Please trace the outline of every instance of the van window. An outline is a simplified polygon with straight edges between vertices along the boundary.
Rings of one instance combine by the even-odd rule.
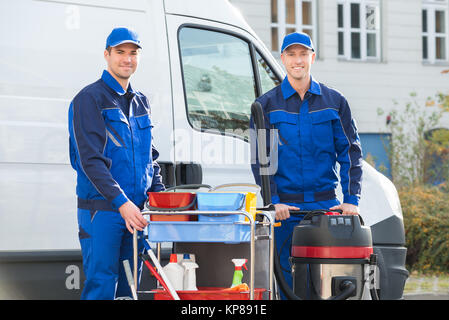
[[[179,44],[181,57],[188,118],[190,123],[194,128],[202,130],[211,130],[234,135],[247,139],[248,134],[251,105],[256,97],[256,90],[250,52],[249,44],[237,37],[219,32],[189,27],[183,27],[179,33]]]
[[[258,52],[256,52],[256,56],[258,69],[260,78],[261,90],[262,90],[261,94],[263,94],[270,90],[281,83],[266,61],[264,60]]]

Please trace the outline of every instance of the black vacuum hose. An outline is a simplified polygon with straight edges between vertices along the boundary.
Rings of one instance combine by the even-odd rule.
[[[344,300],[351,296],[356,289],[356,287],[353,282],[352,282],[348,280],[341,283],[340,288],[342,291],[340,294],[328,300]]]
[[[274,273],[279,287],[284,294],[287,298],[289,300],[304,300],[299,297],[295,295],[295,294],[286,281],[281,268],[280,261],[276,247],[276,239],[274,239],[274,257],[273,261],[274,265]]]
[[[375,271],[377,266],[377,254],[371,254],[370,259],[369,266],[371,267],[369,268],[374,267],[374,269],[370,270],[369,278],[372,276],[373,278],[371,283],[369,284],[370,288],[370,293],[372,300],[379,300],[379,297],[377,293],[376,284],[376,275]],[[372,274],[371,273],[372,270]]]
[[[255,128],[256,129],[255,136],[257,143],[257,149],[258,151],[256,156],[259,161],[262,192],[263,201],[265,207],[271,206],[271,191],[269,177],[269,163],[266,151],[266,137],[259,139],[258,134],[258,130],[265,130],[265,125],[263,111],[261,104],[258,102],[254,102],[251,106],[251,115],[253,119]],[[295,295],[295,294],[287,283],[283,275],[279,257],[277,250],[275,239],[274,240],[274,271],[277,282],[284,295],[290,300],[302,300],[301,298]],[[350,296],[356,287],[352,284],[346,288],[344,288],[340,295],[338,295],[328,300],[343,300]]]
[[[258,102],[254,102],[251,106],[251,113],[256,131],[255,136],[257,143],[257,154],[256,156],[259,161],[262,190],[262,196],[265,207],[271,206],[270,210],[274,209],[271,204],[271,193],[269,171],[269,163],[266,151],[266,137],[259,139],[258,130],[265,130],[265,122],[263,114],[262,105]],[[276,239],[274,239],[274,274],[281,290],[289,300],[303,300],[296,295],[285,280],[279,260],[279,256],[276,247]],[[342,295],[347,291],[343,288],[343,292],[330,300],[336,300],[345,299],[351,294],[349,293],[346,297],[346,294]],[[352,293],[354,291],[355,287],[351,292]]]
[[[304,300],[297,296],[290,287],[286,281],[284,275],[283,275],[279,257],[277,252],[275,238],[274,241],[274,271],[277,282],[279,287],[284,294],[288,300]],[[356,289],[356,286],[350,281],[344,281],[341,285],[341,293],[333,297],[326,299],[320,299],[323,300],[344,300],[351,296]]]
[[[256,157],[259,161],[262,192],[263,203],[265,207],[270,207],[270,211],[275,209],[271,204],[271,191],[269,177],[267,168],[269,167],[268,158],[266,152],[266,137],[259,137],[258,130],[265,130],[265,125],[263,111],[261,104],[258,102],[254,102],[251,106],[251,115],[256,130],[255,135],[255,140],[257,143],[257,153]],[[296,296],[287,283],[283,275],[277,250],[275,237],[274,240],[274,272],[278,285],[286,297],[290,300],[303,300]]]

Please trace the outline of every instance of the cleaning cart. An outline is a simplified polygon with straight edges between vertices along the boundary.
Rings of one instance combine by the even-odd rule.
[[[145,232],[145,242],[147,251],[152,254],[149,243],[156,243],[158,256],[157,261],[153,261],[158,270],[160,266],[160,246],[162,242],[185,243],[220,243],[226,245],[244,243],[249,244],[249,290],[245,292],[234,291],[211,287],[199,287],[197,291],[181,291],[173,292],[166,281],[162,281],[163,286],[168,285],[164,290],[141,291],[138,293],[153,293],[155,299],[220,300],[262,299],[262,295],[264,291],[268,292],[269,299],[273,299],[274,216],[273,212],[257,211],[256,206],[257,199],[255,192],[229,191],[222,191],[229,188],[252,187],[260,189],[257,185],[247,184],[226,184],[211,189],[207,192],[169,192],[150,193],[145,209],[142,213],[148,222]],[[268,286],[264,288],[255,288],[255,278],[256,242],[260,240],[266,240],[268,247]],[[137,289],[137,264],[139,257],[137,247],[137,232],[134,232],[134,259],[133,282],[129,284]],[[268,231],[266,235],[256,235],[256,229],[260,227],[265,227]],[[225,261],[216,261],[218,265]],[[148,261],[144,261],[148,268]]]

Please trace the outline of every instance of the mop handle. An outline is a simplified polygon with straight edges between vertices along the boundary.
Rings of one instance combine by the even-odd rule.
[[[137,295],[136,289],[134,285],[134,282],[133,277],[131,271],[130,265],[128,260],[125,260],[123,261],[124,269],[128,283],[132,293],[133,297],[134,300],[138,300]]]
[[[162,278],[166,284],[168,288],[170,293],[174,299],[175,300],[180,300],[180,299],[176,291],[172,285],[170,281],[163,270],[163,269],[158,260],[154,254],[150,246],[148,239],[144,240],[144,245],[150,257],[160,274]]]

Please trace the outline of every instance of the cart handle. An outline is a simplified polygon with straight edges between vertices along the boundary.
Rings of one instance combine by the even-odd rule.
[[[330,212],[335,212],[341,214],[344,212],[340,209],[331,210],[329,209],[320,209],[318,210],[307,210],[309,211],[303,210],[289,210],[290,214],[293,215],[317,215],[324,214]]]
[[[336,212],[341,214],[344,212],[340,209],[336,209],[332,210],[328,209],[319,209],[315,210],[289,210],[290,215],[313,215],[324,214],[328,212]],[[273,204],[260,208],[256,208],[256,210],[261,211],[275,211],[275,208]]]
[[[210,191],[214,191],[218,189],[226,188],[231,187],[247,187],[256,188],[259,193],[261,189],[261,187],[260,186],[256,184],[244,183],[230,183],[228,184],[223,184],[215,187],[210,190]]]
[[[206,188],[211,189],[213,188],[209,185],[205,184],[186,184],[184,185],[174,186],[166,189],[166,190],[160,192],[169,192],[173,191],[177,189],[193,189]]]

